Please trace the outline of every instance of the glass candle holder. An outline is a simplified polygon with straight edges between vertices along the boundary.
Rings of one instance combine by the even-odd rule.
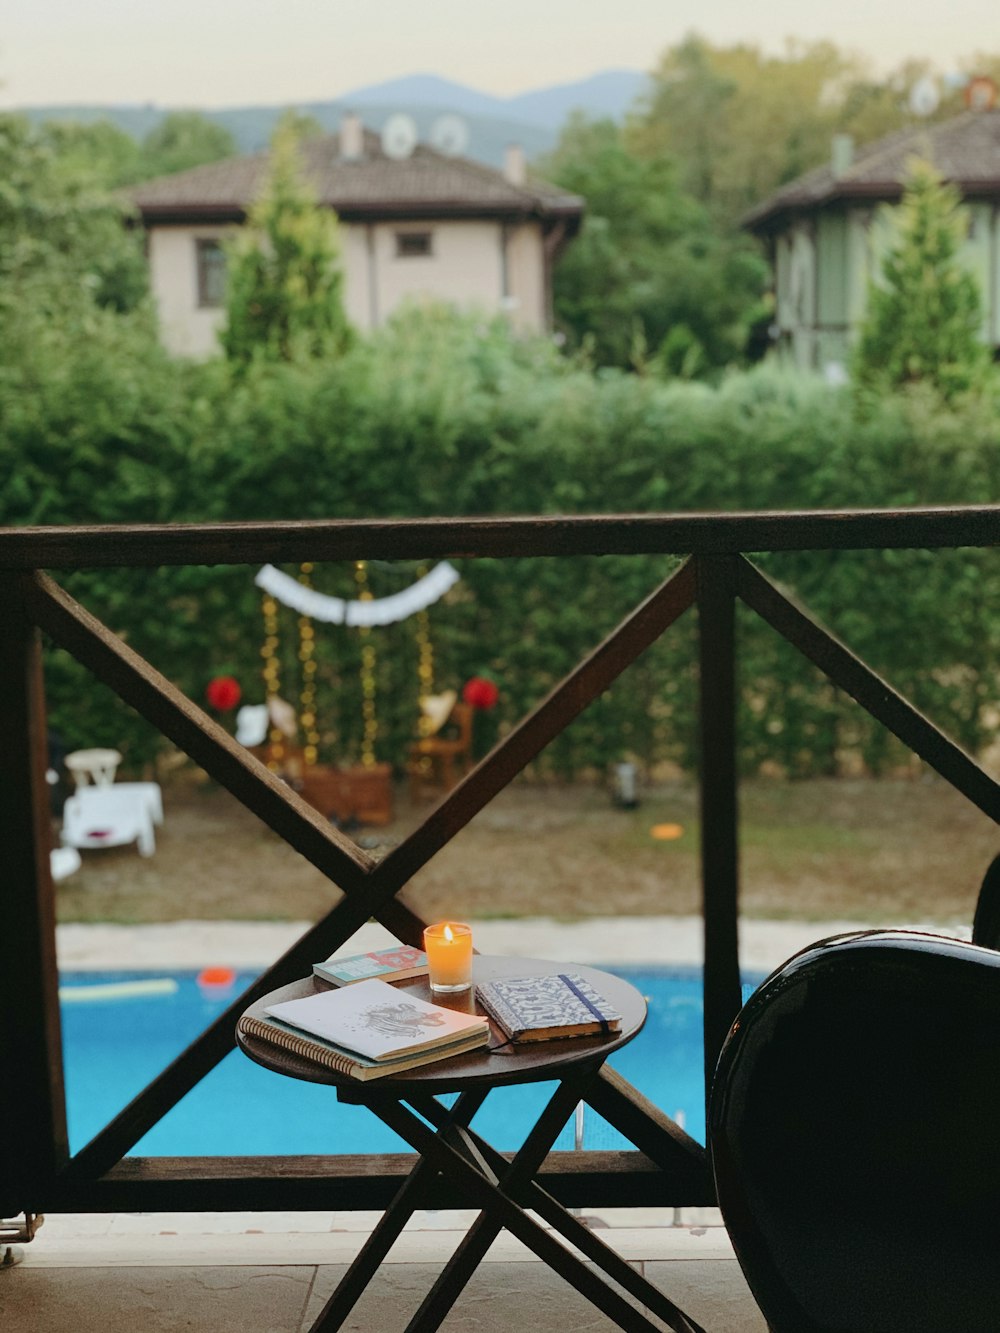
[[[453,922],[444,922],[427,927],[424,932],[424,950],[427,956],[429,982],[432,992],[453,993],[469,990],[472,983],[472,931],[468,924]]]

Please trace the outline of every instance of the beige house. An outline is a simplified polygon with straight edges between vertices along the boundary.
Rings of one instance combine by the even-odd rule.
[[[781,353],[798,366],[841,376],[866,310],[869,284],[879,278],[885,253],[894,240],[889,214],[882,206],[899,202],[911,158],[929,159],[943,176],[959,188],[969,217],[969,229],[961,257],[979,285],[982,313],[981,338],[996,352],[1000,347],[1000,110],[971,111],[938,124],[920,124],[858,148],[845,136],[837,136],[829,163],[781,187],[743,219],[743,225],[765,242],[773,264],[776,302],[775,319]]]
[[[502,311],[520,331],[541,331],[551,326],[551,270],[558,252],[579,229],[584,201],[527,175],[523,152],[509,148],[504,172],[418,144],[406,158],[386,156],[378,135],[364,129],[357,117],[346,117],[339,134],[307,141],[303,148],[307,172],[321,203],[335,209],[341,222],[347,317],[363,332],[379,326],[404,300],[435,299],[494,314]],[[218,351],[217,333],[223,318],[225,255],[221,242],[240,227],[265,178],[266,152],[211,164],[144,183],[130,194],[146,231],[152,291],[157,301],[164,344],[175,354],[202,358]]]

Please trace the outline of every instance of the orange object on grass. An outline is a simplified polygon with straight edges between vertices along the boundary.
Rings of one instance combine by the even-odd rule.
[[[675,840],[681,837],[684,832],[683,826],[675,823],[664,823],[655,825],[651,828],[650,833],[651,837],[658,840]]]

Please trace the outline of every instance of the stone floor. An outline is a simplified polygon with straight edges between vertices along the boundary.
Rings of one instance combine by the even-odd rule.
[[[308,1328],[363,1241],[376,1214],[235,1214],[198,1216],[150,1215],[49,1217],[31,1244],[19,1248],[19,1263],[0,1272],[0,1328],[11,1333],[267,1333],[297,1333]],[[678,1226],[667,1210],[609,1210],[589,1219],[605,1239],[711,1333],[767,1333],[716,1215],[684,1217]],[[446,1333],[596,1333],[617,1327],[512,1238],[503,1233],[442,1326]],[[402,1330],[474,1213],[417,1214],[344,1328],[357,1333],[391,1333]]]

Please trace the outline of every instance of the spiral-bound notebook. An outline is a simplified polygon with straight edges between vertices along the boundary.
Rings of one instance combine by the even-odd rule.
[[[384,1077],[485,1046],[489,1037],[489,1025],[482,1017],[464,1014],[430,1003],[378,980],[367,980],[346,987],[268,1006],[264,1016],[243,1015],[238,1022],[238,1031],[311,1060],[340,1074],[363,1081]]]

